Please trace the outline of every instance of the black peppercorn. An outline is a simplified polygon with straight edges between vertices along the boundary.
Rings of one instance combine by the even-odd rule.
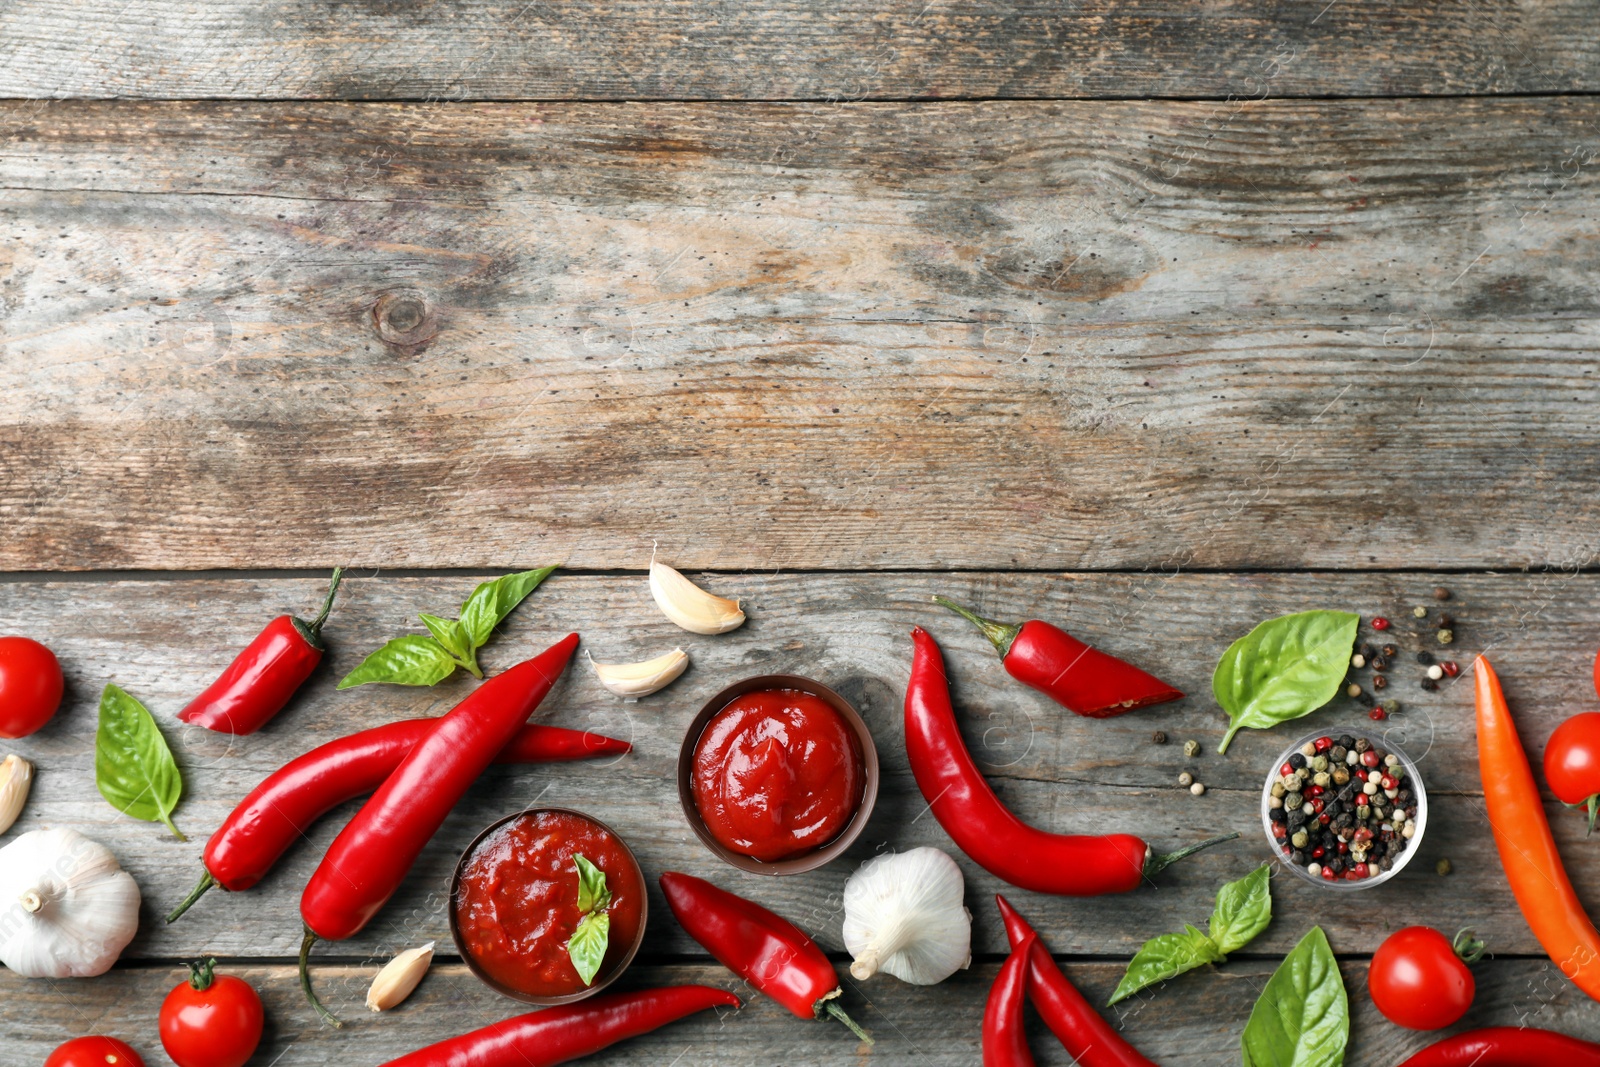
[[[1439,601],[1446,601],[1451,599],[1451,591],[1445,587],[1440,586],[1433,589],[1433,597]]]
[[[1427,666],[1435,663],[1436,659],[1433,654],[1425,650],[1416,653],[1416,661],[1420,664]]]
[[[1372,660],[1370,665],[1374,672],[1382,672],[1388,669],[1389,661],[1385,658],[1381,656]]]
[[[1165,731],[1157,730],[1152,733],[1151,742],[1157,745],[1163,745],[1167,743],[1168,737]]]
[[[1298,751],[1291,754],[1287,762],[1289,763],[1291,767],[1297,770],[1306,767],[1306,757]]]
[[[1392,660],[1397,654],[1397,649],[1395,645],[1391,644],[1387,644],[1382,647],[1382,655],[1387,659]]]
[[[1437,691],[1439,687],[1436,681],[1425,677],[1420,683],[1422,689],[1430,692]]]
[[[1435,618],[1435,626],[1442,629],[1453,626],[1453,618],[1448,614],[1441,614]]]
[[[1304,866],[1306,862],[1304,853],[1300,850],[1293,850],[1290,856],[1291,862],[1298,866]]]
[[[1282,808],[1270,809],[1269,817],[1271,821],[1277,823],[1286,822],[1287,817],[1285,812]]]
[[[1355,746],[1355,739],[1349,735],[1341,735],[1337,741],[1337,745],[1347,751]]]
[[[1297,830],[1305,825],[1307,817],[1300,809],[1289,810],[1287,816],[1287,825],[1292,830]]]

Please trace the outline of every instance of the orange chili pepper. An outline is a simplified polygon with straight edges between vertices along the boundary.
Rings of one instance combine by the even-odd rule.
[[[1510,887],[1530,928],[1551,959],[1569,979],[1593,999],[1600,1000],[1600,933],[1579,903],[1554,842],[1537,785],[1504,698],[1497,675],[1482,654],[1475,663],[1477,731],[1480,765],[1488,817]]]

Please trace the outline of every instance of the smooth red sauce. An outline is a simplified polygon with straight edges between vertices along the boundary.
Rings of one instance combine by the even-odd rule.
[[[860,806],[865,784],[864,763],[857,736],[845,719],[823,699],[797,690],[763,690],[734,699],[710,720],[696,744],[692,782],[696,806],[711,835],[727,849],[768,863],[819,849],[840,834]]]
[[[505,986],[533,996],[559,996],[587,989],[571,962],[566,945],[581,918],[577,905],[579,879],[573,856],[581,854],[605,873],[611,895],[608,949],[594,982],[600,982],[618,965],[638,933],[645,894],[641,873],[618,839],[589,819],[563,812],[542,811],[511,820],[484,838],[468,858],[452,902],[464,947],[482,970]]]

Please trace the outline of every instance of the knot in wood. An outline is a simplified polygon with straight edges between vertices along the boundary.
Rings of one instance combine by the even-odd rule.
[[[438,323],[436,312],[423,293],[408,288],[382,293],[372,308],[372,318],[376,333],[385,344],[403,349],[414,350],[426,344],[437,333]]]

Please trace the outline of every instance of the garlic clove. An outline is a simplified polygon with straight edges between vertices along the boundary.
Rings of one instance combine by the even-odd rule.
[[[612,693],[627,698],[638,698],[657,692],[679,677],[689,664],[689,656],[680,648],[650,660],[625,664],[602,664],[591,659],[591,664],[602,685]]]
[[[652,560],[649,578],[652,595],[663,613],[676,625],[693,633],[711,635],[730,631],[742,625],[746,617],[737,601],[714,595],[702,589],[672,567]]]
[[[8,831],[20,815],[30,792],[34,766],[27,760],[13,754],[0,761],[0,835]]]
[[[844,893],[843,939],[853,958],[851,974],[862,981],[881,971],[915,985],[933,985],[970,964],[971,916],[963,904],[964,880],[959,866],[943,851],[923,846],[903,853],[882,855],[866,862],[847,881]]]
[[[402,952],[385,965],[374,979],[366,997],[366,1006],[375,1013],[394,1008],[407,999],[421,981],[430,967],[436,943],[430,942],[425,945]]]

